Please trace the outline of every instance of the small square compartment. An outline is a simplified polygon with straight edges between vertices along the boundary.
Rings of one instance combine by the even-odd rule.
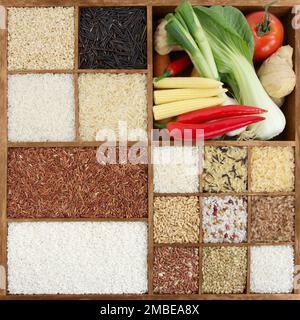
[[[258,192],[290,192],[294,190],[295,179],[295,175],[294,171],[295,169],[294,148],[285,146],[286,147],[275,146],[277,147],[269,147],[253,147],[251,154],[251,161],[250,165],[251,169],[251,191]]]
[[[48,141],[71,141],[75,140],[75,116],[73,75],[69,74],[20,74],[16,75],[9,75],[8,80],[8,141],[15,142],[29,141],[33,142]]]
[[[8,8],[8,70],[35,70],[44,69],[48,70],[61,69],[73,69],[74,65],[74,7],[40,7],[28,8],[30,7],[16,8]]]
[[[79,65],[81,69],[143,69],[147,68],[147,17],[146,8],[138,7],[89,7],[80,9],[79,20]]]
[[[232,147],[222,146],[218,147],[210,146],[206,146],[204,154],[204,192],[245,192],[247,189],[247,147]]]
[[[204,247],[202,255],[203,258],[202,263],[202,271],[203,275],[202,288],[203,293],[225,294],[232,293],[244,293],[246,288],[247,268],[247,247],[226,247]]]
[[[212,197],[202,197],[202,219],[203,241],[205,243],[237,243],[246,242],[247,238],[247,197],[241,197],[229,196],[221,197],[214,196]]]
[[[293,291],[294,273],[294,250],[292,246],[255,246],[251,248],[250,271],[250,289],[252,293],[290,293]]]
[[[260,197],[253,197],[252,201],[251,224],[251,242],[268,242],[272,243],[277,242],[290,242],[294,241],[295,225],[295,198],[292,196],[278,196],[274,197],[268,196],[264,196]]]
[[[111,142],[114,136],[116,141],[129,138],[129,140],[136,141],[134,130],[139,129],[145,130],[146,136],[147,124],[147,78],[145,74],[109,74],[99,73],[97,74],[81,74],[79,77],[79,102],[80,134],[81,140],[85,141],[104,140],[108,138]],[[124,124],[127,129],[127,136],[118,138],[122,133]]]
[[[199,192],[200,155],[200,148],[194,147],[167,146],[165,147],[153,147],[153,166],[154,176],[153,180],[154,186],[154,192],[161,193],[194,193]]]
[[[154,202],[154,241],[157,243],[199,243],[200,219],[200,211],[199,198],[195,196],[189,197],[155,197]]]
[[[199,287],[199,257],[198,248],[189,247],[155,247],[154,252],[153,281],[154,293],[163,294],[197,294]]]

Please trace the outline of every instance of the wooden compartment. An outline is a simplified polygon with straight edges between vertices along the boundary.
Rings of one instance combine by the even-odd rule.
[[[74,53],[75,59],[74,68],[70,70],[32,70],[20,71],[16,70],[8,71],[7,66],[7,50],[1,50],[0,55],[0,205],[0,264],[5,271],[2,277],[6,278],[7,270],[7,224],[11,221],[26,221],[26,219],[7,219],[7,158],[8,148],[21,147],[73,147],[98,146],[100,142],[80,140],[79,125],[78,76],[82,73],[143,73],[147,74],[148,136],[150,142],[153,119],[152,109],[153,103],[152,73],[153,69],[153,34],[156,21],[167,13],[173,11],[179,0],[136,0],[126,0],[121,3],[116,0],[102,0],[98,1],[90,0],[66,0],[62,3],[56,0],[31,1],[19,0],[0,0],[0,23],[0,47],[7,49],[7,30],[6,7],[62,6],[75,6],[75,40]],[[9,142],[7,138],[7,74],[38,73],[50,73],[69,73],[74,75],[76,139],[71,142]],[[147,8],[147,70],[122,70],[118,69],[104,70],[83,70],[78,67],[78,16],[80,7],[93,7],[95,6],[141,6]],[[287,193],[261,193],[251,192],[250,164],[248,160],[248,190],[240,194],[246,196],[248,200],[248,231],[250,226],[252,197],[256,195],[292,195],[296,197],[295,218],[295,241],[288,243],[294,246],[295,252],[295,265],[300,265],[300,198],[298,194],[300,190],[300,166],[299,162],[300,116],[299,105],[300,97],[298,83],[300,79],[300,38],[299,31],[292,28],[291,21],[293,17],[292,8],[298,1],[290,0],[277,2],[272,9],[282,20],[285,26],[285,41],[294,47],[294,62],[297,79],[297,84],[295,90],[286,100],[283,110],[287,120],[287,126],[283,134],[271,141],[209,141],[204,144],[208,146],[246,146],[248,151],[248,158],[251,158],[251,149],[256,146],[290,146],[294,148],[296,165],[295,174],[295,190]],[[296,289],[290,294],[254,294],[250,292],[250,257],[248,253],[247,285],[244,294],[203,294],[201,289],[202,279],[202,249],[209,245],[202,242],[202,231],[199,232],[199,243],[186,245],[199,248],[199,294],[178,295],[162,294],[155,294],[153,290],[153,268],[154,248],[164,246],[160,244],[154,244],[153,235],[153,205],[154,197],[164,195],[171,196],[192,194],[158,194],[153,192],[153,165],[148,165],[148,218],[134,219],[148,222],[148,293],[143,295],[13,295],[9,294],[7,287],[0,289],[0,299],[41,299],[46,297],[52,299],[103,299],[107,298],[120,299],[221,299],[300,299],[300,289]],[[221,0],[217,4],[238,6],[243,12],[250,12],[261,8],[262,2],[255,0],[251,1],[235,0]],[[200,188],[199,192],[193,194],[198,197],[201,205],[202,198],[213,194],[202,192],[203,177],[199,175]],[[192,1],[192,4],[211,5],[216,3],[211,0]],[[248,232],[247,242],[236,245],[249,248],[252,244],[250,232]],[[151,145],[148,141],[148,159],[151,160]],[[214,195],[223,196],[229,194],[236,195],[236,193],[214,193]],[[168,246],[186,246],[181,244],[168,244]],[[50,219],[35,219],[35,221],[47,221]],[[233,244],[222,244],[222,246],[236,246]],[[112,220],[100,218],[96,221]],[[262,247],[268,243],[261,243]],[[131,140],[130,145],[135,142]],[[63,218],[58,221],[65,221]],[[94,219],[85,219],[90,221]]]

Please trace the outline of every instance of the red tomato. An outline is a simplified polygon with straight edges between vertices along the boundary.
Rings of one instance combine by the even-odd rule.
[[[276,50],[282,46],[284,35],[284,29],[282,24],[279,19],[275,16],[267,12],[267,17],[265,17],[266,13],[265,11],[260,11],[258,12],[251,13],[246,16],[247,21],[254,36],[255,47],[254,52],[254,61],[260,62],[264,60],[274,53]]]

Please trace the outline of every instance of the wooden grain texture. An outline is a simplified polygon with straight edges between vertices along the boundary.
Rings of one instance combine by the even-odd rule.
[[[0,112],[0,269],[0,283],[2,284],[0,288],[0,295],[6,295],[6,273],[7,267],[6,244],[6,236],[7,232],[6,217],[7,189],[7,117],[7,100],[6,96],[7,80],[7,55],[6,51],[7,41],[6,16],[6,10],[2,7],[0,7],[1,16],[0,42]]]

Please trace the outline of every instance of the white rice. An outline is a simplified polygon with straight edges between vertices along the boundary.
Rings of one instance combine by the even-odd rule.
[[[71,141],[75,139],[75,124],[74,101],[74,91],[73,76],[68,74],[27,74],[23,75],[12,75],[8,77],[8,137],[10,141]]]
[[[179,147],[154,147],[153,152],[154,185],[154,192],[163,193],[191,193],[199,191],[199,166],[200,160],[199,149],[196,147]]]
[[[294,251],[292,246],[257,246],[251,248],[250,278],[250,288],[252,293],[288,293],[292,292],[293,288],[294,258]]]
[[[142,293],[147,292],[147,223],[139,222],[35,222],[18,223],[9,223],[8,230],[8,289],[11,294],[97,294]]]

